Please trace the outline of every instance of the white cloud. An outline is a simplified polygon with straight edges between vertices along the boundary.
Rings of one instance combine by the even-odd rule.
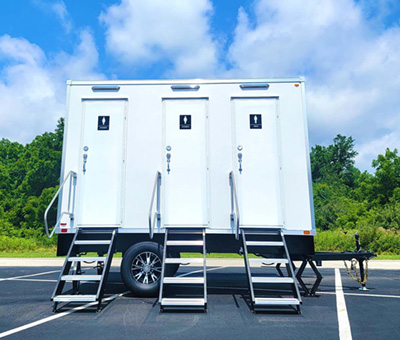
[[[64,1],[57,1],[59,2],[51,3],[50,7],[52,11],[59,19],[66,32],[66,33],[70,33],[73,25],[65,4]]]
[[[50,16],[55,16],[59,21],[67,34],[71,33],[73,27],[73,23],[64,1],[61,0],[49,2],[48,0],[31,0],[34,5],[44,13]]]
[[[106,78],[103,74],[98,73],[94,71],[98,64],[99,56],[93,36],[89,30],[86,29],[81,31],[80,36],[80,43],[75,48],[72,54],[70,54],[63,52],[59,53],[53,60],[54,68],[54,72],[60,77],[66,76],[70,79],[78,80],[79,79],[95,79]]]
[[[58,118],[65,115],[65,83],[67,79],[90,79],[105,78],[95,71],[98,61],[98,54],[91,33],[84,29],[80,35],[80,42],[75,48],[72,54],[60,53],[51,58],[45,55],[41,48],[25,39],[11,37],[7,35],[0,36],[0,62],[4,65],[0,72],[0,138],[6,138],[24,143],[29,142],[38,134],[54,130]]]
[[[218,69],[217,42],[211,37],[209,24],[212,7],[210,0],[185,1],[177,0],[166,1],[162,0],[147,1],[135,0],[122,0],[121,4],[110,6],[100,16],[100,21],[106,26],[106,50],[113,55],[124,64],[137,67],[144,66],[148,67],[160,61],[172,63],[172,68],[167,69],[164,75],[172,75],[176,77],[214,76]]]
[[[309,120],[311,141],[318,143],[329,143],[337,133],[352,135],[356,140],[358,150],[365,150],[368,145],[380,145],[379,141],[395,142],[400,140],[398,129],[400,121],[400,58],[398,58],[398,46],[400,46],[400,28],[394,27],[384,30],[376,29],[376,22],[373,23],[366,18],[364,8],[351,0],[311,0],[297,1],[261,0],[255,2],[255,19],[253,23],[244,9],[240,9],[234,40],[229,50],[229,60],[233,67],[229,75],[248,77],[277,77],[306,75]],[[371,153],[361,151],[356,164],[364,169],[370,168],[371,158]]]
[[[3,59],[13,59],[14,62],[19,62],[25,64],[33,65],[42,62],[45,57],[43,51],[37,45],[31,44],[25,39],[14,39],[7,35],[2,35],[1,40],[0,57]]]
[[[362,162],[367,159],[370,160],[370,164],[367,165],[371,166],[372,159],[377,159],[378,154],[385,154],[386,147],[390,149],[390,150],[394,150],[395,148],[399,150],[400,148],[400,135],[394,131],[390,133],[386,134],[379,138],[374,139],[369,142],[364,143],[358,150],[359,154],[356,159],[357,162],[361,161]]]

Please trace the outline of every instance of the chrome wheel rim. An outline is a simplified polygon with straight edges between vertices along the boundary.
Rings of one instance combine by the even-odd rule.
[[[131,270],[132,270],[133,278],[138,282],[142,284],[152,284],[156,282],[160,279],[161,273],[161,261],[159,257],[155,253],[149,252],[142,252],[135,257],[132,263]]]

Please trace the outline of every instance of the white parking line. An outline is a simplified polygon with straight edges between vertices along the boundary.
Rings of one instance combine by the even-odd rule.
[[[375,294],[363,293],[344,293],[345,296],[353,296],[372,297],[389,298],[393,298],[400,299],[400,296],[392,295]],[[334,292],[323,292],[319,291],[318,294],[331,295],[336,295],[336,293]]]
[[[26,279],[22,278],[20,279],[12,279],[12,281],[17,281],[34,282],[57,282],[57,280],[45,279],[28,279],[30,278]]]
[[[26,275],[14,277],[8,278],[0,278],[0,281],[4,281],[17,279],[22,278],[38,276],[48,274],[58,272],[59,274],[60,270],[54,270],[56,271],[51,271],[39,273]]]
[[[81,310],[85,309],[89,307],[97,304],[97,302],[93,302],[80,306],[79,306],[65,312],[59,313],[43,319],[18,327],[2,333],[0,333],[0,338],[4,338],[5,337],[22,331],[48,322],[57,319],[75,312]],[[122,296],[127,294],[131,292],[129,291],[120,294],[116,294],[107,298],[103,299],[103,301],[109,301],[121,296]]]
[[[390,298],[395,298],[400,299],[400,296],[390,295],[373,294],[369,294],[353,293],[345,293],[345,295],[356,296],[373,297]]]
[[[352,340],[352,337],[350,325],[343,291],[340,271],[337,267],[335,270],[335,283],[336,295],[337,309],[339,329],[339,336],[340,340]]]

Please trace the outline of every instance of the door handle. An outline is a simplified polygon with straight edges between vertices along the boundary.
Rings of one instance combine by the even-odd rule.
[[[242,172],[242,153],[238,153],[239,170],[240,175]]]
[[[88,156],[86,153],[84,154],[83,155],[83,174],[85,174],[86,170],[86,164]]]
[[[167,162],[167,173],[169,174],[170,172],[170,168],[171,154],[169,153],[166,154]]]

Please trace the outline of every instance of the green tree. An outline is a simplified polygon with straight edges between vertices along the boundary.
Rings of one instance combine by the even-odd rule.
[[[54,193],[59,183],[64,121],[62,117],[58,122],[55,132],[45,133],[37,137],[30,143],[24,146],[6,139],[0,140],[0,234],[21,237],[40,237],[43,233],[43,213],[50,199],[50,193]],[[55,217],[55,209],[51,214]]]
[[[397,193],[400,186],[400,157],[398,156],[398,152],[397,148],[392,151],[388,148],[387,148],[384,155],[378,155],[377,159],[373,160],[372,165],[376,170],[375,172],[373,189],[375,197],[378,203],[383,204],[388,203],[393,196],[396,189],[397,189]]]
[[[351,137],[346,137],[339,134],[334,139],[333,144],[326,147],[318,145],[312,148],[311,155],[311,162],[312,176],[314,183],[320,180],[329,181],[327,180],[335,181],[339,180],[343,181],[348,185],[353,186],[356,175],[360,172],[354,166],[356,157],[358,153],[354,149],[354,139]]]
[[[332,145],[326,146],[317,145],[311,149],[311,165],[313,180],[313,188],[315,212],[315,217],[317,228],[324,230],[335,229],[339,228],[348,229],[355,228],[361,221],[365,219],[369,212],[369,205],[363,198],[359,199],[355,193],[359,177],[364,175],[354,166],[357,153],[354,148],[354,139],[351,137],[346,137],[339,134],[334,138]]]

